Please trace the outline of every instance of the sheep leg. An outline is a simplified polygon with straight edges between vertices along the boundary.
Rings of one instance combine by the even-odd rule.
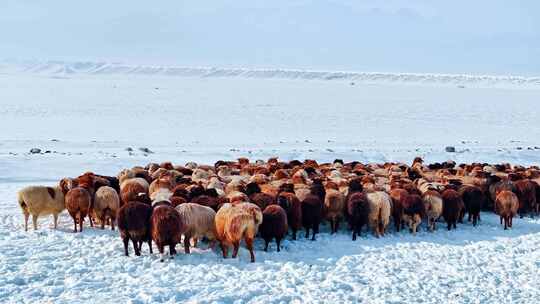
[[[453,223],[453,228],[456,229],[457,229],[456,224],[457,221],[454,220]]]
[[[240,243],[240,241],[237,241],[233,242],[233,251],[232,258],[236,258],[238,254]]]
[[[158,245],[158,249],[160,254],[160,262],[164,262],[164,245],[160,244],[156,244]]]
[[[53,214],[54,228],[55,229],[57,229],[58,218],[58,214]]]
[[[281,238],[276,238],[277,250],[277,252],[280,252],[280,248]]]
[[[267,252],[268,251],[269,241],[268,239],[264,239],[265,243],[265,246],[264,251]]]
[[[34,230],[37,230],[37,223],[38,215],[34,215],[33,213],[32,217],[33,227]]]
[[[114,221],[115,223],[115,219],[111,218],[110,221],[111,226],[111,230],[114,231],[115,230],[115,226]]]
[[[80,225],[79,229],[81,233],[83,230],[84,215],[81,212],[79,215],[79,227]]]
[[[173,259],[176,254],[175,245],[177,244],[170,244],[169,247],[170,258]]]
[[[511,229],[513,221],[513,217],[510,217],[509,215],[509,226]]]
[[[152,245],[152,241],[150,238],[148,241],[149,250],[150,254],[153,254]]]
[[[140,249],[138,245],[138,242],[132,239],[132,243],[135,253],[136,256],[140,256],[141,254]]]
[[[500,216],[500,223],[502,226],[503,222],[503,216]]]
[[[227,258],[228,256],[228,247],[222,242],[220,242],[220,246],[222,250],[222,254],[223,258]]]
[[[330,222],[331,234],[334,234],[334,219],[330,219],[329,222]]]
[[[297,238],[297,230],[295,229],[293,229],[293,240],[296,240]]]
[[[315,237],[318,230],[318,228],[317,230],[315,224],[313,228],[312,236],[311,240],[314,241],[315,241]]]
[[[336,219],[335,224],[335,231],[337,234],[339,227],[340,221]]]
[[[448,231],[450,231],[452,227],[452,223],[449,221],[448,220],[447,227]]]
[[[352,241],[356,241],[357,237],[357,231],[356,227],[353,228]]]
[[[245,237],[246,246],[250,253],[251,261],[252,263],[255,262],[255,258],[253,248],[253,238],[247,237],[246,239]]]
[[[190,254],[190,239],[189,235],[184,235],[184,250],[186,254]]]
[[[25,212],[24,214],[25,220],[25,231],[28,231],[28,225],[29,215],[30,217],[29,213]]]
[[[507,230],[508,226],[507,228],[507,223],[508,221],[506,216],[505,215],[504,222],[504,230]]]
[[[396,232],[400,232],[400,225],[401,225],[399,217],[395,216],[394,221],[394,225],[396,229]]]
[[[91,211],[88,216],[89,218],[91,228],[92,227],[94,227],[93,219],[91,214],[93,213]],[[83,218],[82,216],[81,218]]]
[[[193,245],[192,245],[195,249],[197,246],[198,242],[198,238],[194,237],[196,238],[192,238],[193,242]]]
[[[124,246],[125,256],[129,256],[128,249],[129,238],[126,237],[122,239]]]

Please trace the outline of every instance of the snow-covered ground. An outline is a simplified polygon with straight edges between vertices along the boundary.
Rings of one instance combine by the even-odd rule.
[[[190,256],[181,254],[174,260],[161,263],[144,248],[142,257],[124,257],[118,233],[88,228],[81,234],[72,234],[72,221],[64,213],[57,231],[51,230],[52,218],[41,218],[39,232],[24,232],[22,215],[16,203],[16,191],[28,184],[54,184],[62,177],[76,175],[88,170],[103,174],[116,174],[121,168],[166,160],[178,163],[193,161],[209,163],[244,156],[254,159],[278,156],[283,159],[313,158],[324,162],[339,158],[369,162],[390,160],[410,162],[417,154],[430,161],[453,159],[457,161],[509,162],[527,165],[540,163],[540,85],[538,78],[482,76],[410,74],[337,73],[294,71],[160,68],[129,66],[123,70],[112,64],[80,63],[50,63],[0,64],[0,269],[0,302],[16,303],[31,302],[71,303],[80,301],[149,303],[160,302],[342,302],[507,303],[512,302],[535,303],[540,299],[540,220],[516,219],[512,230],[504,231],[493,214],[483,214],[479,228],[466,223],[451,232],[440,229],[433,234],[423,231],[414,237],[405,232],[376,239],[370,235],[353,242],[345,231],[331,237],[326,226],[316,242],[304,240],[286,241],[282,252],[263,253],[260,241],[256,245],[256,263],[249,264],[247,252],[243,248],[238,260],[222,260],[217,252],[199,248]],[[457,153],[445,153],[444,146],[456,146]],[[40,148],[43,154],[28,154],[30,148]],[[140,151],[141,146],[150,149],[152,153]]]

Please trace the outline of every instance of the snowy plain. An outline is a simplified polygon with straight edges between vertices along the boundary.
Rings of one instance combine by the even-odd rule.
[[[459,162],[508,162],[525,165],[540,164],[540,79],[532,77],[373,73],[349,73],[284,70],[201,69],[72,62],[0,63],[0,260],[0,302],[12,303],[31,302],[47,303],[110,302],[142,303],[209,302],[221,303],[244,302],[269,303],[307,302],[426,303],[537,303],[540,299],[540,220],[527,218],[515,220],[513,229],[504,231],[493,214],[483,214],[478,228],[465,223],[450,233],[441,228],[433,234],[423,230],[416,236],[393,232],[380,240],[365,234],[354,243],[345,231],[331,237],[326,226],[316,242],[306,240],[286,241],[282,252],[263,252],[261,242],[256,243],[256,263],[249,264],[247,251],[242,249],[238,260],[224,260],[204,245],[189,256],[182,254],[162,264],[143,247],[143,257],[125,257],[117,232],[88,228],[81,234],[71,233],[71,219],[63,213],[58,231],[52,230],[52,218],[40,218],[40,230],[24,232],[22,215],[16,203],[16,190],[31,184],[53,185],[63,176],[75,176],[86,171],[113,175],[123,168],[158,161],[213,163],[217,160],[246,156],[254,160],[277,156],[285,160],[311,158],[326,162],[338,158],[368,162],[399,161],[410,162],[414,156],[422,156],[427,162],[453,159]],[[445,153],[445,146],[456,146],[457,153]],[[29,154],[30,148],[41,148],[42,154]],[[151,153],[140,151],[141,146],[150,149]]]

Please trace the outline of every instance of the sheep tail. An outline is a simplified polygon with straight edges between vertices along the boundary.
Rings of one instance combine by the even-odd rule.
[[[18,202],[20,206],[23,211],[28,212],[28,207],[24,200],[24,199],[21,193],[19,193],[18,196]]]
[[[383,233],[384,227],[383,221],[382,218],[382,214],[383,208],[381,208],[383,207],[379,208],[378,217],[378,227],[380,232]]]

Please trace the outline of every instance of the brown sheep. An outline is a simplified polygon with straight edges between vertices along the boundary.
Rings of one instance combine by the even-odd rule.
[[[365,225],[368,225],[369,207],[369,203],[364,193],[359,191],[356,191],[351,193],[348,197],[347,206],[348,217],[350,225],[353,231],[352,240],[355,241],[358,235],[360,235],[362,227]]]
[[[393,202],[392,215],[394,221],[394,225],[397,232],[399,232],[402,228],[403,222],[402,224],[403,212],[403,201],[409,194],[407,190],[403,189],[395,188],[397,189],[392,189],[389,194]]]
[[[99,188],[96,192],[94,196],[93,212],[94,212],[96,218],[100,220],[101,224],[101,229],[104,229],[104,226],[108,218],[110,220],[111,228],[113,231],[116,219],[116,215],[118,210],[120,206],[120,200],[118,194],[114,188],[108,186],[104,186]]]
[[[404,221],[408,224],[410,232],[414,235],[417,231],[417,227],[421,224],[421,221],[425,213],[425,209],[424,204],[421,197],[415,193],[411,195],[406,195],[403,201],[403,217]]]
[[[120,188],[121,189],[120,193],[121,205],[128,202],[136,200],[140,193],[148,194],[148,190],[149,186],[147,182],[142,178],[131,178],[133,179],[128,179],[121,183]]]
[[[118,227],[124,245],[125,255],[129,257],[128,248],[129,239],[130,241],[131,239],[136,256],[140,256],[141,252],[142,243],[147,241],[151,255],[152,253],[152,241],[150,231],[150,220],[152,213],[152,208],[149,204],[133,201],[125,204],[120,208],[117,215]]]
[[[169,252],[170,258],[173,258],[176,253],[175,245],[181,242],[181,236],[185,231],[185,226],[178,212],[174,209],[170,203],[166,202],[155,202],[153,205],[153,209],[150,221],[150,229],[153,242],[156,244],[160,253],[160,261],[164,262],[164,247],[169,245]]]
[[[52,214],[54,219],[54,229],[57,229],[58,216],[65,208],[64,194],[60,186],[53,187],[39,186],[30,186],[22,189],[17,193],[19,206],[20,206],[25,218],[25,231],[28,231],[28,220],[30,215],[32,215],[33,228],[37,231],[37,221],[39,216]]]
[[[464,211],[468,212],[468,221],[472,220],[473,226],[476,226],[478,221],[480,218],[480,212],[482,208],[484,201],[484,195],[482,191],[479,187],[470,185],[464,185],[459,189],[459,193],[463,196],[462,197],[465,207]]]
[[[242,202],[234,204],[228,203],[224,204],[218,211],[216,214],[215,220],[217,236],[222,250],[223,258],[227,258],[228,254],[228,248],[231,244],[234,248],[232,257],[236,258],[239,248],[241,239],[245,240],[246,246],[250,253],[251,258],[251,262],[255,262],[255,256],[253,250],[253,242],[258,230],[259,225],[262,223],[263,217],[260,208],[254,204]]]
[[[456,229],[456,224],[460,217],[461,213],[464,208],[464,204],[460,194],[456,191],[452,189],[447,189],[442,192],[443,206],[443,212],[442,214],[447,224],[447,229],[450,230],[453,228]]]
[[[269,205],[262,212],[263,216],[263,220],[260,226],[259,231],[261,236],[265,242],[265,251],[268,251],[268,246],[271,240],[275,238],[277,246],[277,252],[280,252],[280,245],[281,241],[286,235],[288,230],[287,215],[284,209],[278,205]]]
[[[83,229],[84,218],[89,214],[91,206],[91,197],[89,192],[85,188],[79,187],[75,187],[67,192],[65,198],[66,208],[68,212],[73,219],[74,223],[74,232],[77,232],[77,223],[79,223],[81,233]]]
[[[283,192],[278,195],[277,202],[287,213],[287,218],[288,226],[291,228],[293,236],[293,240],[296,240],[297,236],[297,231],[302,228],[302,206],[299,200],[294,193],[290,192]]]
[[[324,204],[324,214],[326,219],[330,222],[331,230],[331,234],[336,233],[339,228],[339,224],[343,216],[343,211],[345,207],[345,198],[343,194],[338,190],[332,189],[327,189]]]
[[[504,228],[506,231],[508,227],[512,228],[512,223],[513,217],[517,214],[519,206],[519,201],[517,196],[513,192],[506,190],[502,190],[504,191],[500,191],[496,198],[495,203],[495,211],[500,217],[500,221],[502,225],[504,219]]]
[[[302,224],[306,231],[305,237],[309,239],[310,228],[312,231],[312,241],[314,241],[317,233],[319,233],[319,226],[322,219],[323,203],[319,196],[309,193],[301,203],[302,213]]]
[[[527,213],[531,212],[531,216],[538,212],[537,205],[536,189],[537,185],[536,183],[532,181],[527,179],[523,179],[515,182],[514,184],[515,188],[515,194],[517,195],[519,202],[519,213],[521,218]]]

